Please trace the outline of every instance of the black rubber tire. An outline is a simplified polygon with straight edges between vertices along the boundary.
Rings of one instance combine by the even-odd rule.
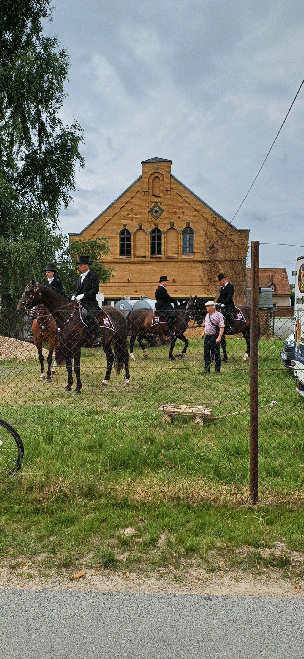
[[[0,418],[0,426],[7,432],[1,434],[1,439],[0,452],[3,445],[4,451],[6,451],[6,447],[9,443],[12,445],[7,466],[7,475],[11,475],[15,472],[21,470],[24,454],[24,448],[23,443],[17,431],[8,423]],[[15,448],[13,448],[12,439],[13,438],[15,444]],[[5,456],[3,463],[5,467]]]

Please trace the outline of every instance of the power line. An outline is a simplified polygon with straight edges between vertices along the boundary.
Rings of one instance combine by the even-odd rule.
[[[302,80],[301,84],[293,100],[283,121],[270,148],[269,148],[268,152],[253,181],[248,191],[236,212],[233,217],[231,221],[232,222],[238,213],[243,204],[248,196],[263,167],[266,162],[271,151],[283,127],[292,108],[301,89],[304,83],[304,80]]]
[[[289,114],[290,114],[291,110],[304,83],[303,79],[298,90],[290,106],[280,127],[269,149],[267,154],[264,159],[249,189],[234,215],[229,223],[231,224],[241,208],[247,198],[263,167],[266,162],[271,151],[285,123]],[[224,235],[228,230],[228,226],[226,230],[216,241],[215,239],[214,243],[210,246],[213,247],[221,239],[222,239]],[[259,243],[262,244],[267,244],[265,243]]]

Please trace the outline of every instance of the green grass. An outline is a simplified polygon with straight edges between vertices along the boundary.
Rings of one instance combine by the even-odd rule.
[[[241,360],[244,342],[233,337],[228,343],[229,360],[219,375],[202,376],[202,342],[192,337],[186,359],[168,362],[168,345],[150,351],[146,361],[137,348],[135,364],[131,363],[131,385],[125,389],[122,376],[114,373],[107,389],[100,387],[106,365],[102,351],[84,351],[82,362],[83,393],[79,397],[63,391],[66,381],[66,369],[60,369],[50,385],[39,381],[39,368],[36,362],[0,362],[1,416],[17,428],[25,444],[25,458],[22,472],[1,481],[0,556],[18,562],[22,557],[37,562],[45,569],[71,569],[76,565],[106,569],[158,570],[172,567],[177,570],[190,561],[212,570],[223,564],[253,570],[277,569],[287,575],[292,573],[288,550],[304,552],[303,494],[304,464],[303,400],[296,394],[293,378],[280,363],[279,356],[282,342],[274,340],[260,341],[259,403],[261,407],[259,421],[259,504],[251,506],[249,494],[249,396],[249,365]],[[211,406],[217,420],[200,426],[185,418],[177,418],[171,423],[163,423],[159,405],[167,403]],[[275,542],[283,543],[287,551],[274,552]],[[274,408],[269,405],[274,400],[278,403]]]

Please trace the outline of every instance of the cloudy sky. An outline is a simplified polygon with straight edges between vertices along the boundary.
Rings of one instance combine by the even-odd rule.
[[[250,229],[250,239],[272,244],[260,246],[260,267],[286,267],[291,281],[295,258],[304,253],[303,206],[304,197],[303,166],[304,83],[266,162],[242,207],[238,209],[260,168],[301,85],[304,75],[304,25],[302,0],[187,0],[54,0],[53,21],[46,30],[56,35],[70,57],[70,74],[63,114],[66,123],[76,118],[84,130],[85,140],[82,150],[86,163],[85,169],[77,173],[77,188],[68,211],[61,212],[60,222],[64,233],[80,231],[128,187],[141,173],[141,161],[154,157],[172,159],[172,173],[208,204],[238,228]],[[279,246],[285,242],[296,247]]]

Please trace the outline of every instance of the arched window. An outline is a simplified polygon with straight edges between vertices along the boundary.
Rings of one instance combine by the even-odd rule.
[[[131,236],[130,231],[125,228],[120,232],[120,256],[131,256]]]
[[[158,176],[154,176],[154,177],[152,180],[152,195],[156,196],[160,196],[160,177]]]
[[[182,234],[182,254],[193,254],[194,252],[194,232],[192,228],[188,226],[187,226],[183,229]]]
[[[160,230],[156,226],[151,232],[151,256],[161,255],[162,253],[162,234]]]

